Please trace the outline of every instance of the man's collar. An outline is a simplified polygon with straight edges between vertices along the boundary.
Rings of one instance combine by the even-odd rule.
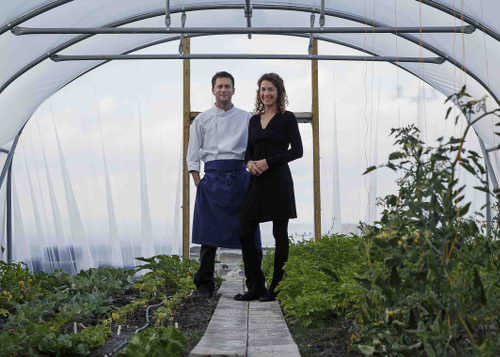
[[[229,112],[235,108],[234,104],[232,104],[230,109],[226,110],[225,110],[221,108],[217,107],[217,106],[214,102],[213,108],[218,112]]]

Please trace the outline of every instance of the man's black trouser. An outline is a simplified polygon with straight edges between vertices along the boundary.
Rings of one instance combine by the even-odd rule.
[[[202,245],[200,251],[200,267],[194,277],[194,283],[199,291],[208,291],[213,292],[215,287],[214,278],[215,259],[217,247]]]
[[[206,245],[202,245],[200,251],[200,267],[194,277],[194,283],[199,291],[208,291],[213,292],[215,288],[214,276],[215,264],[215,260],[217,247],[210,246]],[[257,258],[257,263],[260,267],[262,260],[262,248],[257,248],[255,242],[254,242]]]

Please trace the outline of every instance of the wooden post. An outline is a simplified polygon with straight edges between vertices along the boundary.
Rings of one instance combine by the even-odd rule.
[[[182,254],[184,258],[189,258],[190,219],[190,179],[186,161],[189,137],[190,121],[190,59],[184,59],[183,62],[183,161],[182,170],[183,184],[182,223],[183,245]],[[185,37],[183,47],[184,54],[190,54],[190,37]]]
[[[312,60],[311,63],[312,91],[312,126],[313,148],[313,176],[314,198],[314,237],[315,241],[321,239],[321,205],[320,182],[320,163],[319,159],[320,155],[319,138],[319,102],[318,79],[318,60]],[[312,55],[318,55],[318,42],[316,38],[313,41]]]

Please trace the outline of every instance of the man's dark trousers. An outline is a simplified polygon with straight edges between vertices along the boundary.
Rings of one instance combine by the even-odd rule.
[[[215,287],[214,275],[215,265],[215,259],[216,255],[217,247],[210,246],[206,245],[202,245],[200,251],[200,267],[194,277],[194,282],[199,292],[207,292],[213,294]],[[262,259],[262,249],[258,249],[258,264],[261,265]]]
[[[200,251],[200,267],[194,277],[194,282],[199,292],[207,292],[212,294],[215,288],[214,277],[215,260],[217,247],[210,246],[206,245],[202,245]]]

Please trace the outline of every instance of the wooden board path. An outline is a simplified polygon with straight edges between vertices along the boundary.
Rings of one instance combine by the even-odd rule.
[[[285,322],[278,302],[261,302],[257,301],[243,302],[233,300],[233,296],[243,290],[243,278],[235,275],[228,275],[219,290],[221,297],[204,335],[198,344],[190,353],[191,357],[220,357],[224,356],[239,357],[300,357],[299,350],[292,337]]]

